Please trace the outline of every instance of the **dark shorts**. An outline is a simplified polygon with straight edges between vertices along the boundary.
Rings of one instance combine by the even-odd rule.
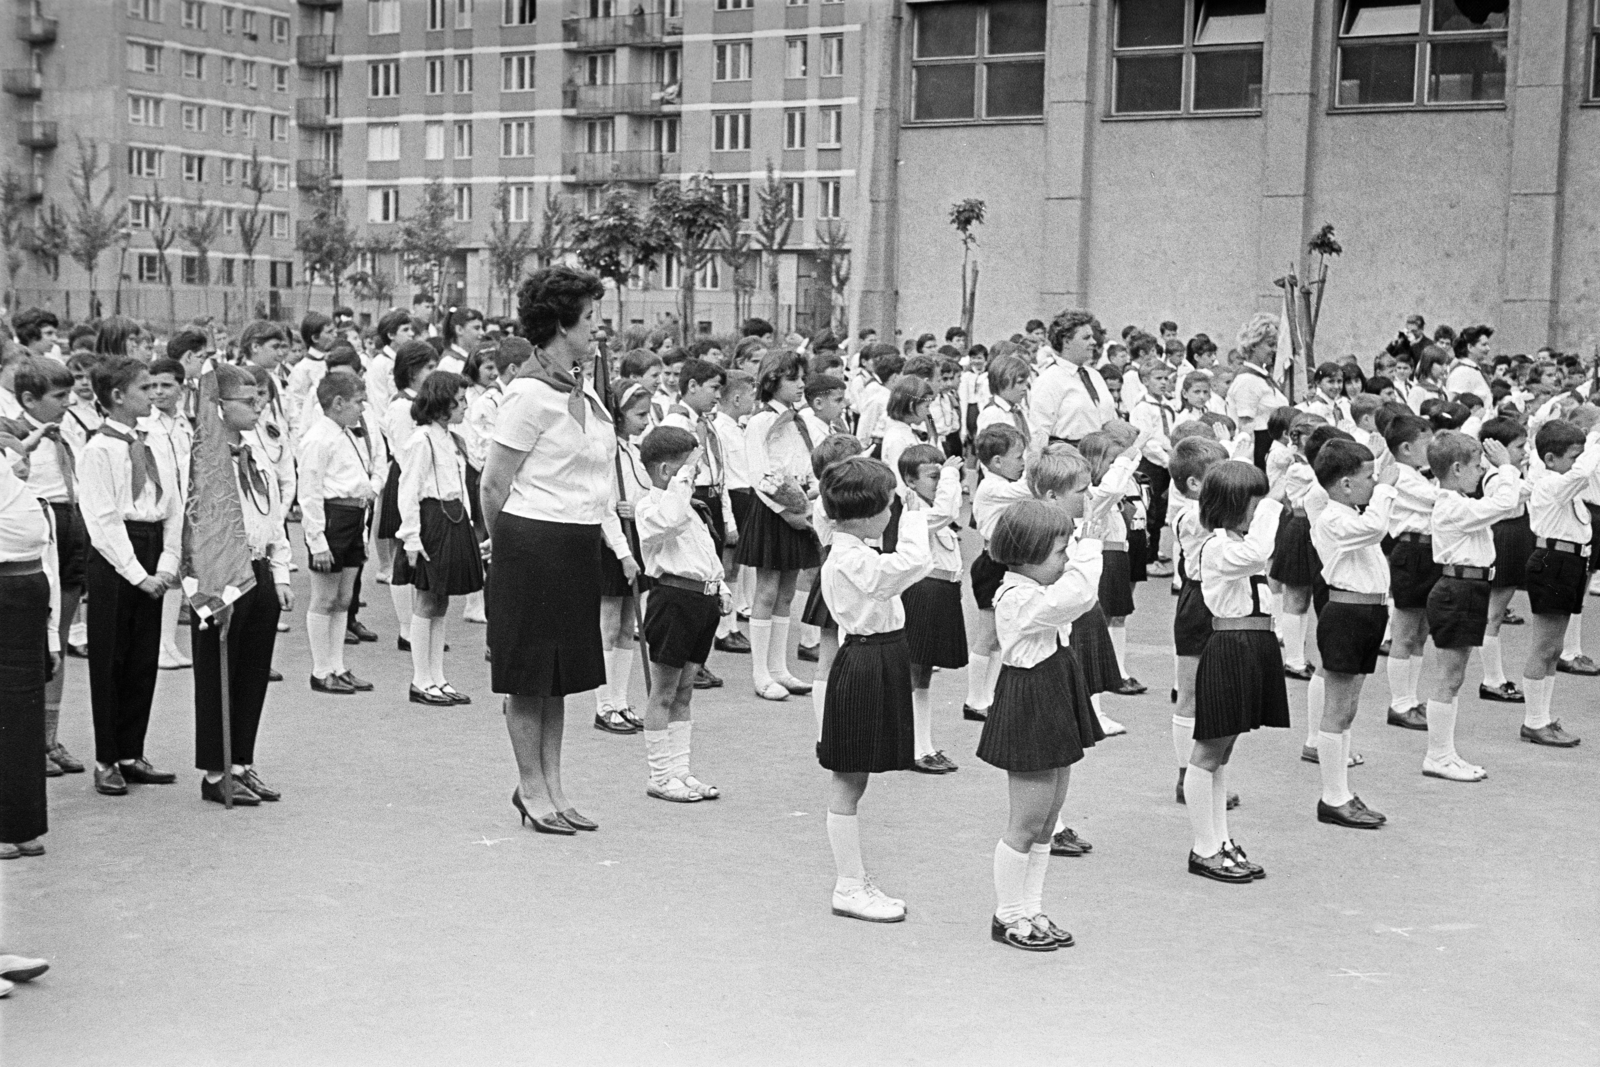
[[[1536,615],[1573,615],[1581,613],[1586,594],[1586,585],[1589,560],[1577,554],[1553,551],[1547,548],[1534,548],[1526,562],[1526,584],[1532,612]]]
[[[85,583],[85,567],[90,544],[80,509],[76,504],[59,503],[51,502],[51,507],[55,515],[58,571],[58,577],[61,588],[82,587]]]
[[[1531,529],[1529,516],[1525,509],[1522,514],[1496,523],[1492,527],[1496,556],[1495,562],[1496,574],[1491,586],[1496,589],[1512,589],[1525,588],[1526,578],[1526,564],[1530,554],[1534,549],[1534,536]]]
[[[972,592],[978,608],[984,611],[992,611],[994,596],[1003,580],[1006,573],[1006,567],[994,561],[985,548],[973,561],[970,568]]]
[[[643,630],[650,661],[674,668],[681,668],[690,663],[704,664],[712,647],[721,613],[719,597],[676,587],[657,584],[651,589],[643,622]]]
[[[367,508],[359,508],[341,504],[327,503],[325,507],[325,535],[329,551],[333,558],[333,571],[362,566],[366,559]]]
[[[1440,577],[1441,567],[1433,560],[1431,544],[1401,538],[1396,540],[1389,555],[1391,599],[1396,610],[1420,610],[1426,608],[1431,590]]]
[[[1351,675],[1368,675],[1375,671],[1380,648],[1388,621],[1388,608],[1382,604],[1358,604],[1330,601],[1318,614],[1316,637],[1323,668],[1328,671]]]
[[[1491,585],[1489,581],[1440,576],[1429,595],[1426,606],[1428,624],[1435,646],[1440,649],[1456,649],[1481,647],[1486,628]]]

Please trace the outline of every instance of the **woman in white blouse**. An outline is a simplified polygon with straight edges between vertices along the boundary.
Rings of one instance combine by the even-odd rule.
[[[606,680],[600,633],[602,523],[614,510],[613,464],[617,443],[609,413],[581,372],[592,345],[595,306],[605,289],[596,276],[560,266],[537,271],[518,293],[522,333],[537,349],[508,388],[498,413],[481,483],[481,501],[495,559],[485,598],[494,691],[506,695],[506,720],[521,779],[512,804],[539,832],[565,835],[598,827],[571,807],[562,789],[560,768],[565,695],[593,690]]]

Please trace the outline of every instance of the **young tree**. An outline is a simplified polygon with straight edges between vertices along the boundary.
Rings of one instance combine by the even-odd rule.
[[[263,199],[271,187],[271,180],[259,157],[258,149],[252,147],[250,160],[243,168],[241,188],[253,195],[250,207],[241,211],[238,223],[239,240],[244,253],[243,276],[244,303],[247,308],[252,308],[251,295],[255,282],[256,251],[270,221],[262,208]]]
[[[146,219],[149,233],[156,252],[161,279],[167,291],[169,308],[169,322],[176,323],[174,276],[171,270],[168,252],[177,239],[177,230],[172,223],[173,207],[165,199],[158,185],[152,183],[146,202]]]
[[[655,187],[648,213],[649,222],[668,240],[668,246],[678,262],[680,281],[680,317],[686,343],[695,328],[697,279],[700,272],[716,255],[716,240],[732,219],[732,213],[707,174],[690,175],[682,181],[664,180]]]
[[[486,249],[490,262],[493,286],[500,288],[502,295],[502,312],[511,315],[513,293],[520,280],[525,262],[535,249],[532,233],[532,224],[528,222],[514,223],[511,217],[511,196],[509,182],[503,179],[498,186],[492,208],[493,212]]]
[[[202,289],[204,310],[209,315],[209,289],[210,281],[209,252],[221,229],[221,216],[218,208],[206,206],[201,196],[197,193],[193,204],[187,205],[177,230],[179,238],[194,251],[198,262],[198,279]]]
[[[7,278],[6,306],[13,309],[16,304],[16,278],[25,260],[26,247],[24,241],[27,231],[25,218],[28,208],[25,180],[9,167],[0,176],[0,242],[4,247],[4,259]]]
[[[540,267],[549,267],[570,249],[573,227],[578,215],[568,198],[555,192],[552,186],[546,186],[545,198],[542,210],[540,231],[535,249]]]
[[[434,178],[424,188],[422,198],[414,213],[402,222],[397,245],[405,261],[407,279],[425,292],[437,295],[443,284],[447,262],[457,246],[454,218],[454,204],[442,178]]]
[[[986,206],[982,199],[968,198],[953,204],[949,214],[950,223],[959,233],[963,248],[962,271],[962,326],[968,338],[972,337],[979,269],[973,255],[973,250],[977,244],[977,236],[973,231],[973,227],[984,223]]]
[[[662,248],[661,236],[655,233],[627,191],[618,185],[605,188],[599,210],[593,214],[577,218],[572,227],[572,249],[581,265],[614,284],[617,300],[617,321],[619,326],[626,322],[624,296],[628,282],[639,272],[652,270]]]
[[[753,248],[750,234],[742,228],[739,220],[730,213],[730,218],[721,235],[720,256],[731,272],[734,295],[736,325],[751,317],[752,311],[751,305],[756,285],[755,267],[758,259],[758,252]]]
[[[828,287],[830,301],[827,328],[836,335],[847,331],[845,292],[851,276],[851,260],[848,227],[836,218],[818,224],[816,233],[818,266]]]
[[[55,281],[59,281],[61,256],[67,253],[70,243],[70,232],[67,217],[55,203],[49,203],[40,211],[32,224],[25,225],[19,235],[19,243],[36,264]]]
[[[356,230],[349,222],[345,200],[340,190],[329,181],[320,181],[313,187],[308,198],[311,210],[299,227],[296,237],[296,248],[301,253],[308,283],[313,276],[322,277],[332,285],[334,306],[341,304],[341,287],[346,273],[355,262],[359,253]]]
[[[101,163],[98,144],[77,137],[77,159],[67,175],[74,202],[74,211],[69,220],[70,232],[69,254],[88,274],[90,295],[90,315],[99,316],[99,300],[96,288],[98,259],[114,241],[126,222],[126,205],[111,208],[116,191],[108,179],[104,193],[95,192],[99,181],[110,169],[110,163]]]
[[[769,160],[764,184],[757,189],[758,214],[754,224],[754,239],[764,256],[766,281],[770,296],[770,320],[776,328],[780,320],[780,287],[779,256],[788,244],[794,221],[792,210],[786,191]]]

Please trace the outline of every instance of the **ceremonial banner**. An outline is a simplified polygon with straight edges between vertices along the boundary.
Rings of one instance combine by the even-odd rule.
[[[255,582],[236,483],[237,470],[221,421],[216,373],[208,366],[200,378],[191,461],[190,494],[186,504],[183,534],[182,586],[194,612],[207,621],[253,587]]]

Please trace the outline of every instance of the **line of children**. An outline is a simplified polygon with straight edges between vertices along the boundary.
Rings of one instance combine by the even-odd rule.
[[[139,421],[139,427],[152,451],[164,485],[173,487],[183,500],[187,498],[193,427],[182,409],[186,373],[183,363],[173,359],[158,359],[149,364],[151,412]],[[192,661],[176,643],[176,634],[183,597],[180,589],[173,587],[163,597],[161,640],[158,665],[163,671],[192,667]]]
[[[811,696],[819,740],[821,735],[828,675],[839,648],[839,631],[823,596],[820,574],[808,594],[801,616],[803,624],[816,628],[818,635],[818,664],[815,671]],[[813,472],[819,483],[823,471],[832,464],[864,452],[861,442],[853,434],[835,433],[823,439],[812,453]],[[833,521],[827,514],[819,495],[812,503],[812,526],[818,538],[821,560],[825,563],[831,549],[834,527]]]
[[[1010,505],[1033,496],[1023,476],[1028,438],[1009,422],[994,422],[980,430],[974,444],[975,456],[983,472],[971,502],[971,518],[985,546],[970,565],[971,589],[978,610],[977,623],[968,654],[968,692],[963,709],[963,718],[974,721],[985,721],[1002,663],[996,655],[999,648],[993,612],[993,597],[1004,577],[1004,568],[988,554],[987,545],[1002,512]]]
[[[641,608],[637,601],[638,593],[648,589],[648,579],[639,579],[641,569],[622,524],[635,522],[634,506],[652,485],[639,456],[639,443],[648,429],[651,395],[641,382],[623,384],[614,399],[613,425],[618,439],[618,453],[614,467],[616,523],[609,519],[602,525],[600,626],[605,668],[605,683],[596,689],[595,729],[620,735],[642,732],[645,721],[632,710],[629,694],[635,653],[634,636]]]

